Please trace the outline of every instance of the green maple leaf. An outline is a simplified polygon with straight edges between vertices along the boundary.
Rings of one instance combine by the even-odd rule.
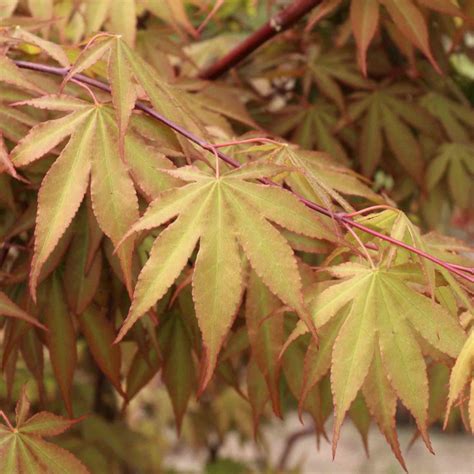
[[[40,473],[62,474],[66,472],[72,472],[80,474],[89,474],[87,468],[74,456],[68,451],[43,439],[45,437],[53,437],[64,433],[81,419],[69,420],[48,412],[39,412],[28,418],[30,405],[24,389],[16,407],[16,427],[12,426],[2,411],[0,413],[8,425],[0,424],[0,468],[1,472],[16,473],[31,472]]]
[[[192,167],[185,167],[169,173],[192,183],[182,187],[169,190],[155,200],[144,215],[126,235],[132,235],[136,232],[161,226],[174,217],[180,216],[160,234],[153,245],[149,259],[139,275],[130,310],[117,338],[121,340],[133,324],[159,300],[178,277],[199,241],[199,248],[193,275],[193,295],[197,317],[203,338],[204,350],[200,388],[204,387],[209,381],[217,361],[217,355],[235,317],[240,301],[243,288],[242,262],[239,248],[243,250],[251,265],[271,291],[308,322],[307,313],[302,296],[302,284],[293,251],[277,229],[269,221],[294,232],[318,239],[329,238],[329,233],[317,217],[289,192],[277,187],[255,184],[245,180],[260,178],[268,174],[270,168],[276,173],[281,171],[280,167],[265,165],[255,165],[228,172],[218,178]]]
[[[274,123],[269,125],[272,132],[278,135],[286,135],[291,132],[290,137],[292,141],[307,149],[317,149],[328,153],[339,162],[345,164],[349,163],[349,157],[343,145],[334,132],[337,124],[337,109],[334,105],[322,100],[318,100],[315,104],[301,108],[302,107],[289,106],[277,114],[278,120]]]
[[[447,176],[448,188],[454,202],[460,207],[464,209],[468,209],[472,201],[473,193],[472,179],[474,175],[474,145],[470,144],[450,143],[446,143],[440,146],[438,154],[431,162],[428,168],[426,178],[428,190],[432,190],[441,180],[446,173]]]
[[[421,98],[420,104],[440,121],[450,141],[467,144],[472,138],[472,124],[474,120],[474,110],[470,105],[464,102],[457,101],[443,94],[436,92],[430,92]]]
[[[384,154],[384,136],[389,148],[400,164],[414,180],[421,183],[424,171],[424,161],[420,145],[411,128],[434,137],[439,127],[435,119],[422,107],[414,103],[407,103],[408,96],[417,93],[417,89],[408,84],[400,83],[392,85],[380,85],[376,90],[369,92],[361,92],[354,95],[355,101],[349,107],[348,114],[354,121],[362,117],[362,128],[359,141],[359,156],[363,173],[367,176],[372,176]]]
[[[346,210],[350,211],[354,209],[343,195],[362,197],[374,202],[382,202],[380,197],[372,191],[361,176],[348,168],[342,166],[325,153],[302,150],[288,144],[276,145],[262,145],[263,155],[261,160],[285,166],[291,167],[289,172],[285,174],[285,180],[294,191],[313,201],[320,203],[329,208],[333,207],[334,201]],[[258,151],[258,147],[254,147],[252,151]]]
[[[35,249],[31,266],[30,287],[34,295],[42,267],[73,219],[90,185],[93,210],[101,229],[116,245],[138,216],[138,204],[134,186],[126,166],[120,158],[118,148],[118,133],[111,110],[104,106],[93,104],[66,96],[46,96],[39,99],[35,99],[26,102],[36,107],[70,112],[63,117],[45,122],[33,127],[28,135],[21,140],[11,153],[12,161],[15,166],[25,166],[42,157],[70,135],[69,141],[44,177],[38,196],[37,224],[35,230]],[[134,240],[130,240],[118,253],[127,288],[132,291],[131,264]]]
[[[426,252],[428,251],[428,246],[421,234],[420,229],[411,222],[403,211],[393,209],[389,209],[381,212],[359,217],[358,222],[380,231],[388,235],[409,245]],[[423,271],[423,276],[431,293],[434,293],[435,283],[435,271],[440,269],[435,267],[433,263],[420,256],[414,254],[405,249],[392,247],[388,248],[387,243],[380,243],[381,246],[387,247],[386,264],[390,266],[393,261],[399,265],[404,264],[408,264],[413,261],[419,264]],[[417,279],[419,276],[418,269],[406,267],[406,277]],[[364,234],[361,238],[363,241],[367,241],[371,238]]]
[[[327,369],[331,368],[331,382],[335,408],[335,420],[333,446],[335,450],[343,420],[358,392],[367,384],[378,387],[376,392],[368,388],[363,392],[371,394],[367,400],[369,407],[375,407],[374,416],[381,429],[387,436],[396,456],[401,459],[393,421],[396,395],[414,416],[419,430],[427,446],[431,449],[427,430],[429,393],[426,366],[418,339],[421,338],[441,352],[453,358],[457,357],[465,339],[464,331],[454,318],[440,305],[412,289],[397,272],[396,268],[370,268],[356,263],[346,263],[330,269],[332,273],[342,279],[322,292],[316,291],[307,295],[315,326],[322,330],[320,349],[312,352],[312,360],[304,362],[308,371],[305,376],[304,394],[323,376]],[[307,331],[298,323],[296,334]],[[331,352],[327,349],[328,344],[333,347]]]
[[[351,51],[336,49],[321,54],[314,47],[311,51],[307,60],[307,72],[305,80],[313,80],[321,93],[334,102],[341,111],[345,108],[345,102],[343,93],[339,83],[357,90],[364,89],[370,89],[374,85],[368,80],[363,78],[357,70],[353,60],[353,55]]]
[[[403,212],[395,209],[391,209],[358,218],[357,221],[374,229],[406,243],[422,251],[446,261],[461,265],[466,264],[466,257],[459,254],[471,251],[469,247],[455,239],[446,237],[433,233],[422,235],[419,228],[413,224]],[[398,263],[400,270],[400,275],[411,281],[426,285],[431,295],[439,283],[436,279],[440,274],[466,308],[471,309],[472,305],[469,300],[468,293],[452,274],[446,269],[437,265],[430,261],[403,248],[395,248],[388,243],[379,242],[380,247],[386,248],[385,264],[389,265],[393,262]],[[367,242],[374,238],[360,233],[359,237],[362,241]],[[352,244],[357,243],[352,238]]]

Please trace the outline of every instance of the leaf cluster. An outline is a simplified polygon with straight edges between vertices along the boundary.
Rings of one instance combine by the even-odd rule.
[[[7,425],[0,425],[0,467],[9,472],[95,472],[119,465],[151,471],[162,461],[139,453],[150,445],[138,433],[118,419],[141,400],[165,413],[166,402],[183,437],[196,446],[206,444],[211,433],[222,440],[231,429],[247,437],[259,436],[260,422],[296,409],[312,417],[317,438],[327,438],[327,420],[334,413],[333,449],[335,453],[343,421],[349,415],[366,445],[370,422],[376,423],[403,468],[407,469],[397,435],[396,411],[403,405],[415,421],[417,433],[431,451],[428,428],[434,423],[474,430],[472,251],[463,241],[441,234],[455,214],[467,220],[472,213],[474,146],[474,111],[460,84],[453,56],[467,57],[466,32],[472,24],[474,6],[471,1],[380,0],[322,1],[303,23],[261,48],[225,80],[201,81],[197,73],[228,45],[225,26],[244,34],[266,17],[267,2],[226,2],[215,10],[211,1],[148,1],[18,2],[10,0],[0,6],[0,319],[2,384],[0,395],[7,405],[25,376],[35,379],[37,405],[66,411],[68,419],[42,410],[28,419],[29,401],[22,391],[16,409],[16,428],[1,411]],[[77,456],[41,438],[62,434],[63,444]],[[136,453],[136,466],[124,454],[129,444]],[[96,412],[77,426],[77,415]],[[161,385],[170,399],[158,398]]]

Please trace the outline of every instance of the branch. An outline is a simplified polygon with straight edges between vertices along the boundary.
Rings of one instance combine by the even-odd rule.
[[[322,2],[322,0],[296,0],[283,10],[271,18],[268,22],[238,45],[225,56],[199,74],[199,78],[211,80],[219,77],[244,59],[254,51],[270,39],[291,26],[304,16],[316,6]]]
[[[301,196],[295,192],[291,191],[301,202],[311,209],[321,214],[336,220],[343,226],[348,226],[352,227],[411,252],[430,261],[456,275],[474,284],[474,277],[465,273],[473,273],[473,269],[449,263],[426,252],[387,235],[381,233],[355,221],[349,215],[342,213],[335,213]],[[212,153],[234,168],[238,168],[242,165],[237,161],[221,152],[212,144],[205,141],[159,113],[152,108],[141,102],[137,101],[134,109],[140,110],[167,126],[179,134],[183,136],[203,149]],[[69,69],[24,61],[16,60],[15,63],[22,68],[51,74],[64,77],[68,74]],[[73,76],[75,80],[100,89],[111,94],[111,88],[107,83],[79,74]],[[281,186],[268,179],[258,180],[266,185]]]
[[[287,465],[289,457],[293,449],[295,444],[301,439],[314,434],[315,432],[314,426],[313,427],[305,428],[295,432],[287,438],[284,448],[279,460],[277,469],[281,472],[285,472],[286,469],[288,469]]]

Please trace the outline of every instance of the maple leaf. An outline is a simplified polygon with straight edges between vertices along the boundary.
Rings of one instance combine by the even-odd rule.
[[[458,240],[451,237],[443,236],[434,232],[422,236],[428,252],[439,258],[447,260],[459,265],[467,264],[467,267],[472,266],[472,259],[467,256],[472,251],[470,247]],[[469,296],[472,292],[472,288],[461,283],[446,269],[438,266],[436,270],[441,274],[443,279],[459,300],[461,306],[472,312],[474,308],[472,304],[472,300]]]
[[[3,72],[0,76],[0,82],[4,82],[13,86],[32,92],[32,93],[43,94],[44,90],[38,86],[30,79],[26,73],[16,66],[14,62],[4,55],[0,55],[0,70]]]
[[[188,105],[188,94],[163,80],[157,72],[140,57],[135,54],[125,42],[119,36],[110,38],[96,40],[91,47],[83,50],[65,78],[64,83],[77,74],[90,67],[102,58],[107,56],[108,70],[108,78],[110,82],[114,106],[120,133],[121,140],[128,125],[129,119],[137,97],[135,83],[139,84],[147,95],[154,109],[175,122],[184,126],[190,131],[201,136],[206,136],[207,132],[201,122]],[[186,142],[182,141],[183,146],[189,146]]]
[[[167,358],[163,361],[162,372],[162,377],[169,393],[175,415],[178,434],[181,428],[182,420],[187,408],[188,402],[195,384],[194,364],[192,353],[192,345],[181,315],[176,312],[170,312],[161,324],[159,336],[161,352],[167,354]]]
[[[39,412],[28,418],[30,404],[24,388],[16,406],[16,424],[14,428],[1,410],[0,414],[8,425],[0,424],[0,469],[4,472],[14,473],[35,472],[57,474],[68,472],[72,472],[80,474],[89,474],[87,468],[74,456],[68,451],[54,444],[44,440],[43,438],[53,437],[63,433],[82,420],[79,419],[66,419],[48,412]]]
[[[291,392],[295,398],[300,400],[300,413],[303,409],[310,414],[313,419],[318,437],[322,434],[326,440],[327,438],[324,425],[331,412],[332,406],[332,400],[330,388],[327,377],[311,388],[305,400],[301,400],[300,395],[304,380],[304,374],[301,369],[307,344],[300,338],[288,347],[281,358],[282,370]]]
[[[335,133],[337,122],[337,109],[334,105],[322,100],[318,100],[314,105],[307,106],[302,109],[299,107],[289,106],[277,114],[278,120],[269,125],[273,133],[286,136],[290,132],[291,141],[299,144],[302,148],[311,149],[318,149],[326,152],[339,162],[343,164],[348,164],[349,160],[348,155],[343,145]]]
[[[409,94],[416,94],[417,90],[408,84],[399,83],[391,85],[382,85],[375,91],[366,93],[361,92],[354,95],[355,101],[349,106],[348,113],[352,120],[356,120],[363,116],[362,121],[362,128],[359,141],[359,157],[363,174],[367,176],[372,176],[384,153],[384,135],[390,149],[403,168],[418,182],[422,183],[424,168],[424,161],[420,145],[411,128],[425,133],[429,136],[436,136],[438,126],[435,119],[422,107],[414,103],[408,104],[406,99]]]
[[[245,314],[249,340],[252,351],[252,358],[256,367],[262,375],[272,402],[274,412],[281,416],[279,385],[280,364],[278,358],[283,342],[284,333],[283,318],[274,313],[282,307],[280,302],[268,289],[253,270],[248,278],[245,307]],[[251,403],[258,414],[258,403]]]
[[[472,137],[472,124],[474,120],[474,110],[470,105],[464,102],[454,100],[446,95],[432,91],[423,96],[419,103],[431,113],[435,117],[440,121],[446,133],[449,140],[463,144],[468,144]]]
[[[34,296],[42,267],[76,214],[90,184],[93,210],[99,225],[104,232],[116,245],[138,216],[138,204],[134,186],[125,164],[120,159],[118,151],[118,134],[111,110],[104,106],[96,105],[77,99],[65,99],[60,96],[48,96],[25,102],[40,108],[57,109],[70,112],[63,117],[45,122],[33,127],[28,135],[18,143],[11,153],[12,162],[16,166],[25,166],[40,158],[69,136],[69,141],[44,177],[38,196],[37,224],[35,230],[35,249],[31,266],[30,283],[31,292]],[[132,291],[131,263],[133,248],[133,238],[120,249],[118,253],[127,288]]]
[[[335,452],[341,426],[345,416],[360,389],[366,384],[377,384],[379,392],[366,389],[371,394],[367,401],[382,431],[387,437],[395,454],[402,464],[393,423],[394,405],[392,390],[413,415],[427,447],[431,450],[427,431],[428,395],[428,382],[425,362],[417,338],[421,338],[440,351],[451,357],[457,357],[466,337],[461,327],[443,307],[412,289],[396,271],[396,267],[390,268],[369,268],[359,264],[347,263],[331,268],[330,272],[342,279],[322,292],[316,291],[307,295],[315,326],[321,329],[330,324],[324,334],[333,346],[330,357],[331,383],[335,408],[335,418],[333,446]],[[329,367],[329,354],[325,340],[321,338],[320,350],[312,352],[312,362],[305,361],[306,371],[304,389],[306,393],[321,377]],[[377,395],[391,398],[392,402],[386,405],[383,399],[377,399]],[[300,334],[306,330],[299,322],[295,333]],[[349,305],[346,315],[340,313]],[[336,321],[339,314],[343,321]],[[317,370],[312,368],[316,365],[321,368]],[[378,356],[383,363],[377,362]],[[389,378],[389,384],[383,377]]]
[[[428,26],[425,17],[417,4],[434,11],[454,16],[465,17],[461,9],[449,0],[417,0],[417,3],[413,0],[351,0],[350,9],[350,23],[357,47],[357,61],[364,75],[367,75],[367,66],[366,61],[367,49],[373,40],[379,26],[380,20],[384,19],[386,12],[391,19],[397,35],[401,33],[404,39],[424,53],[438,73],[440,70],[433,56],[429,42]],[[331,13],[342,4],[342,0],[325,0],[315,10],[309,21],[309,25],[313,25]],[[381,6],[385,7],[382,11]]]
[[[314,47],[309,54],[306,65],[308,71],[304,79],[307,83],[311,78],[314,81],[321,93],[334,102],[340,110],[344,110],[345,106],[344,95],[338,82],[357,90],[372,88],[374,84],[360,75],[352,61],[352,55],[351,51],[339,49],[340,50],[331,50],[325,53],[321,53]]]
[[[379,0],[384,5],[397,28],[406,38],[426,56],[437,71],[441,72],[432,54],[429,42],[429,36],[427,24],[422,14],[412,0]]]
[[[471,431],[474,433],[474,384],[472,378],[472,373],[474,369],[474,331],[471,331],[470,335],[463,347],[452,370],[449,381],[449,386],[448,403],[445,418],[445,427],[446,425],[453,405],[461,396],[466,386],[468,386],[469,394],[467,397],[468,403],[469,423]]]
[[[441,180],[443,175],[447,174],[447,180],[450,193],[454,202],[461,208],[466,209],[470,206],[472,194],[472,178],[474,174],[474,146],[468,144],[450,143],[446,143],[440,146],[437,156],[431,162],[427,171],[426,178],[428,190],[432,190]]]
[[[35,318],[19,307],[4,293],[0,291],[0,316],[4,316],[22,320],[45,330],[48,329]]]
[[[28,44],[32,44],[36,46],[45,52],[52,58],[64,67],[69,67],[70,63],[68,58],[62,47],[52,42],[46,40],[38,36],[33,34],[28,31],[17,26],[13,32],[12,37],[23,41]],[[21,48],[21,45],[18,47]]]
[[[352,30],[357,44],[357,59],[359,67],[364,75],[367,76],[367,69],[366,58],[367,50],[377,30],[379,19],[379,4],[377,0],[351,0],[350,18]]]
[[[0,174],[5,173],[9,174],[12,177],[16,179],[25,181],[16,171],[12,164],[8,155],[7,147],[6,147],[3,135],[0,129]]]
[[[419,228],[412,223],[403,211],[392,209],[388,209],[381,212],[359,217],[358,221],[383,232],[424,252],[428,252],[428,245],[421,233]],[[424,278],[431,294],[433,294],[435,286],[435,271],[440,269],[435,267],[433,263],[425,259],[420,256],[416,256],[402,248],[396,249],[392,247],[387,252],[385,263],[390,266],[394,261],[399,265],[413,261],[417,262],[422,268]],[[407,278],[417,278],[417,268],[405,268]],[[368,235],[359,237],[364,241],[368,241]],[[380,243],[380,245],[386,247],[386,243]]]
[[[348,168],[342,166],[325,153],[302,150],[288,144],[276,145],[270,144],[261,147],[263,154],[260,160],[284,166],[289,166],[294,169],[286,173],[285,180],[294,191],[310,200],[320,203],[330,208],[334,207],[331,203],[335,202],[348,211],[353,209],[349,202],[342,195],[349,195],[363,197],[374,202],[381,202],[380,197],[371,190],[362,177]],[[260,149],[256,146],[252,151],[256,152]]]
[[[0,130],[4,137],[14,143],[19,141],[28,133],[29,129],[38,123],[38,121],[30,115],[19,110],[16,110],[0,99]],[[21,96],[21,99],[25,99],[25,96]],[[15,100],[19,97],[15,96]],[[29,97],[28,93],[27,97]]]
[[[185,32],[196,38],[199,34],[191,22],[187,15],[185,2],[181,1],[165,0],[159,4],[150,3],[149,6],[150,11],[152,12],[159,18],[170,24],[171,27],[181,34]]]
[[[123,36],[123,40],[130,45],[134,45],[136,38],[136,33],[137,27],[136,22],[137,8],[135,0],[124,0],[114,6],[110,0],[85,1],[81,15],[82,20],[84,23],[84,34],[88,36],[103,30]]]
[[[207,385],[214,369],[220,348],[236,315],[243,287],[242,265],[239,247],[243,249],[251,265],[271,291],[286,304],[297,311],[302,319],[308,321],[306,308],[303,303],[301,281],[293,252],[287,242],[268,220],[294,232],[318,239],[329,238],[329,233],[314,214],[289,193],[281,188],[250,183],[244,180],[260,178],[268,172],[268,164],[261,168],[257,164],[228,172],[218,178],[192,167],[185,167],[169,173],[192,183],[182,187],[169,190],[155,200],[141,219],[132,227],[127,236],[132,235],[136,232],[160,226],[178,215],[180,216],[159,235],[154,244],[149,259],[139,275],[129,313],[120,330],[117,341],[121,340],[133,324],[151,308],[166,292],[180,274],[199,239],[200,243],[193,275],[193,294],[198,322],[202,333],[204,348],[200,386],[201,390]],[[274,173],[282,169],[274,166]]]

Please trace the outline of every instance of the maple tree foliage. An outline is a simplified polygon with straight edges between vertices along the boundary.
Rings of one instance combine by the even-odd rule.
[[[156,472],[162,459],[142,454],[157,447],[131,420],[131,405],[149,388],[159,402],[159,387],[166,387],[177,429],[193,445],[206,445],[215,432],[221,440],[230,429],[257,438],[261,421],[296,410],[311,416],[317,438],[326,437],[331,413],[334,455],[344,420],[350,417],[366,446],[370,422],[377,425],[402,467],[407,469],[397,434],[396,413],[405,410],[413,419],[414,434],[432,450],[429,434],[431,424],[474,431],[473,253],[468,244],[474,194],[474,97],[469,85],[474,69],[468,38],[474,26],[473,0],[336,0],[283,2],[289,9],[309,5],[285,32],[278,31],[285,12],[268,23],[277,37],[242,55],[236,68],[224,53],[279,10],[273,1],[212,2],[205,0],[119,1],[5,0],[0,3],[0,329],[1,343],[0,470],[7,472],[110,472],[124,466],[137,472]],[[465,241],[448,235],[454,222],[460,222]],[[29,419],[30,404],[23,384],[27,378],[35,412]],[[16,427],[9,421],[16,397]],[[59,445],[42,439],[59,435]]]

